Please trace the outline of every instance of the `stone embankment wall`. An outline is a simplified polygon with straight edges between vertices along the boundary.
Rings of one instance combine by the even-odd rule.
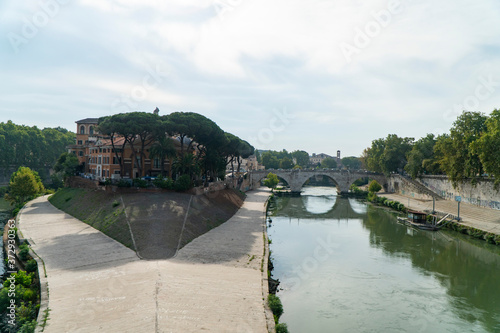
[[[494,179],[484,179],[476,181],[478,182],[474,186],[470,180],[460,185],[458,189],[454,189],[451,183],[446,176],[425,176],[419,181],[425,186],[438,194],[445,199],[454,201],[456,196],[461,196],[461,201],[478,206],[500,210],[500,189],[496,190],[494,187]]]
[[[494,181],[490,179],[479,180],[474,186],[470,180],[461,185],[458,189],[454,189],[447,176],[425,176],[412,182],[405,179],[398,175],[393,175],[388,179],[389,187],[388,191],[419,199],[432,200],[432,196],[430,193],[434,192],[442,198],[447,200],[454,201],[456,196],[460,196],[463,202],[475,205],[481,207],[485,207],[500,210],[500,192],[494,188]],[[423,191],[419,184],[424,186],[432,192]]]
[[[416,199],[431,200],[435,197],[437,197],[436,193],[426,188],[421,184],[417,182],[403,177],[397,174],[393,174],[387,179],[388,186],[387,191],[392,193],[396,193],[414,198]]]

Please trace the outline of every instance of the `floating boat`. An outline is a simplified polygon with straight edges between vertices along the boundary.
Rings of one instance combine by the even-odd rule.
[[[440,229],[450,221],[445,221],[451,214],[446,215],[437,222],[433,223],[428,223],[427,218],[428,216],[432,216],[434,221],[437,221],[437,216],[423,212],[412,210],[408,210],[408,213],[407,217],[397,217],[398,222],[409,226],[423,230],[432,231],[436,231]]]

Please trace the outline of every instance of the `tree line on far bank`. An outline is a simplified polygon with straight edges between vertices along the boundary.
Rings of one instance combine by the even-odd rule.
[[[470,179],[474,182],[483,177],[487,176],[495,178],[495,186],[500,185],[500,138],[500,110],[495,109],[489,116],[479,112],[472,112],[464,111],[453,124],[449,132],[438,136],[430,134],[415,141],[412,137],[399,137],[394,134],[372,141],[371,146],[365,149],[361,158],[367,170],[386,173],[405,171],[414,179],[426,174],[442,174],[447,175],[455,187],[466,179]]]

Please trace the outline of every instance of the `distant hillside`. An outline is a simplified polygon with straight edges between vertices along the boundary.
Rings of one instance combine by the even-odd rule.
[[[231,190],[226,190],[207,195],[194,196],[187,194],[172,192],[150,193],[110,194],[100,191],[71,188],[66,188],[59,191],[49,199],[54,206],[90,225],[135,251],[144,259],[164,259],[173,257],[177,250],[204,233],[228,220],[242,206],[244,194]]]

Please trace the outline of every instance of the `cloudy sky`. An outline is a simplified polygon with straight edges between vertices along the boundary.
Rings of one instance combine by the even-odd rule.
[[[375,139],[391,133],[418,138],[426,134],[446,132],[462,109],[489,113],[500,106],[500,2],[496,0],[371,0],[114,0],[52,0],[30,1],[3,0],[0,4],[0,121],[11,120],[19,124],[76,129],[75,120],[137,110],[152,111],[157,106],[163,115],[175,111],[199,112],[217,122],[223,130],[236,134],[260,149],[302,149],[308,152],[334,154],[339,148],[343,156],[360,154]]]

